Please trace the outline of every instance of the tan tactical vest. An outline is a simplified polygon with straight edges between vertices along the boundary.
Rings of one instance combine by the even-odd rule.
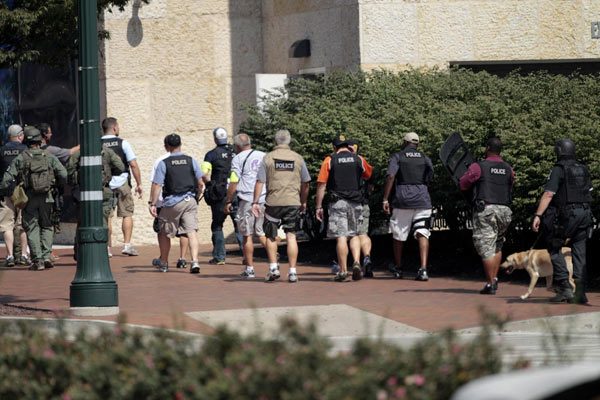
[[[267,173],[266,192],[266,204],[269,206],[300,206],[301,167],[304,161],[300,155],[290,149],[288,145],[277,145],[272,152],[267,153],[264,158]]]

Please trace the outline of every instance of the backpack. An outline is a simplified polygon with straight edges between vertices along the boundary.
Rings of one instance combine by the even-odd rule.
[[[25,189],[35,194],[47,194],[55,183],[54,171],[50,164],[48,153],[44,151],[44,152],[34,154],[29,151],[23,151],[23,157],[24,161],[23,180]]]
[[[204,193],[204,198],[206,202],[210,207],[217,204],[224,199],[227,195],[227,181],[221,182],[209,181],[206,185]]]

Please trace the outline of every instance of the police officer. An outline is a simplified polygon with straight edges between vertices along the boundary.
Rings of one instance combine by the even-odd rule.
[[[6,188],[13,182],[23,182],[25,191],[29,199],[27,204],[23,211],[23,223],[27,236],[32,255],[32,263],[30,270],[38,271],[47,268],[53,268],[53,262],[50,260],[54,233],[52,227],[51,217],[53,198],[51,192],[52,186],[57,185],[61,186],[66,182],[67,174],[66,170],[55,156],[40,148],[42,141],[41,131],[33,127],[25,127],[25,140],[29,148],[17,156],[11,163],[0,184],[0,190]]]
[[[255,217],[260,217],[262,210],[259,200],[262,194],[262,189],[266,185],[266,197],[263,230],[267,238],[266,247],[269,264],[269,270],[266,277],[266,281],[273,281],[280,277],[279,267],[277,263],[277,244],[276,240],[278,228],[282,227],[286,235],[289,266],[288,282],[297,282],[296,264],[298,253],[298,249],[295,232],[299,214],[305,210],[309,191],[310,176],[303,158],[297,153],[290,149],[291,136],[289,130],[280,130],[275,135],[275,146],[273,150],[265,155],[259,167],[255,185],[252,209]]]
[[[557,161],[551,171],[531,226],[536,233],[542,224],[545,234],[547,247],[550,254],[554,272],[554,280],[557,291],[555,296],[550,298],[550,302],[564,302],[587,303],[587,298],[585,293],[586,267],[586,240],[593,224],[590,206],[592,186],[587,166],[575,159],[575,144],[570,139],[559,139],[555,146]],[[569,282],[569,275],[561,248],[567,244],[567,238],[572,249],[573,273],[576,287],[574,295]]]
[[[317,181],[316,206],[316,216],[319,221],[323,221],[323,213],[322,202],[327,188],[330,196],[329,211],[328,236],[336,238],[337,242],[336,250],[340,271],[335,277],[335,281],[342,282],[348,278],[347,265],[348,247],[347,238],[350,237],[350,250],[353,258],[352,271],[352,280],[358,280],[362,278],[360,259],[361,248],[358,233],[359,226],[362,222],[363,202],[364,197],[360,181],[370,179],[373,170],[362,157],[350,151],[348,141],[343,134],[333,138],[333,143],[335,154],[327,157],[322,164]]]
[[[178,235],[188,237],[192,260],[189,273],[199,273],[197,230],[198,230],[197,207],[197,198],[203,187],[202,177],[203,173],[195,159],[181,152],[181,139],[179,135],[172,133],[164,140],[170,151],[171,155],[158,164],[153,180],[149,205],[150,214],[159,220],[159,231],[158,236],[160,251],[159,268],[161,272],[168,272],[168,257],[170,249],[170,239]],[[158,214],[156,204],[162,191],[163,201],[161,210]]]
[[[468,190],[475,186],[473,218],[473,236],[474,246],[482,260],[487,280],[486,286],[481,290],[479,294],[495,294],[498,286],[497,276],[502,256],[502,247],[505,241],[505,235],[512,218],[512,212],[510,208],[511,200],[511,194],[514,178],[514,172],[509,164],[502,160],[499,156],[503,146],[499,138],[491,137],[487,143],[485,160],[473,163],[459,180],[459,186],[461,190]]]
[[[402,278],[403,274],[401,263],[404,243],[412,231],[419,246],[421,266],[417,273],[416,280],[426,282],[429,278],[427,272],[430,230],[430,220],[432,212],[432,205],[428,187],[433,181],[433,166],[431,160],[418,149],[419,137],[415,132],[409,132],[403,138],[403,146],[401,151],[392,155],[387,171],[383,197],[383,209],[386,214],[391,215],[390,226],[393,235],[395,267],[394,272],[398,278]],[[395,185],[395,191],[390,210],[389,198]]]
[[[226,257],[225,242],[223,231],[223,225],[227,216],[224,210],[227,200],[227,185],[231,170],[231,165],[234,154],[232,146],[228,144],[227,132],[223,127],[214,128],[213,135],[214,141],[217,146],[206,154],[202,164],[203,180],[206,185],[205,198],[206,202],[211,206],[212,218],[211,226],[213,247],[212,258],[209,262],[211,264],[224,265]],[[237,198],[233,198],[231,208],[231,217],[238,244],[242,250],[242,238],[238,231],[235,221],[237,206]]]
[[[27,248],[27,242],[26,235],[22,226],[22,211],[15,208],[9,196],[2,196],[0,204],[0,230],[3,234],[7,252],[7,256],[5,264],[8,267],[12,267],[16,264],[26,265],[30,263],[26,254],[22,255],[22,250]],[[24,136],[24,132],[22,126],[14,124],[8,128],[8,142],[0,148],[0,179],[8,169],[13,159],[28,147],[22,143]]]

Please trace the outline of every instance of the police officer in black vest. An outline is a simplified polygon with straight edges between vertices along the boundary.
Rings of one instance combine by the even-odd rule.
[[[586,266],[586,240],[591,232],[593,221],[590,207],[592,184],[587,166],[575,159],[575,145],[570,139],[559,139],[555,146],[555,152],[558,160],[551,171],[533,221],[532,229],[537,233],[541,224],[544,231],[547,245],[554,271],[554,281],[557,288],[556,296],[550,298],[550,302],[564,302],[587,303],[587,298],[585,294]],[[564,255],[560,249],[566,245],[570,245],[572,249],[573,275],[576,287],[574,295],[569,282],[569,276]]]
[[[223,127],[219,127],[213,130],[214,141],[217,146],[206,154],[201,167],[204,174],[203,180],[206,185],[205,198],[206,202],[211,206],[212,216],[212,221],[211,225],[213,249],[212,258],[209,262],[211,264],[224,265],[226,256],[225,244],[225,240],[223,232],[223,225],[227,216],[224,211],[227,200],[227,187],[228,181],[231,171],[231,164],[234,154],[232,146],[228,144],[227,132]],[[237,225],[235,219],[237,208],[237,196],[232,201],[230,217],[231,216],[238,244],[242,249],[242,238],[237,229]]]

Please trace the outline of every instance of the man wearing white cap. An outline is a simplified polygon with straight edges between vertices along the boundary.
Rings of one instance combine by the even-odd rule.
[[[21,214],[21,210],[15,208],[9,196],[9,191],[3,191],[0,203],[0,230],[3,234],[7,251],[6,266],[13,267],[15,263],[24,264],[30,263],[26,255],[16,254],[16,258],[13,250],[18,250],[18,254],[27,249],[27,240],[25,232],[21,224],[22,219]],[[13,159],[28,147],[22,143],[24,136],[24,129],[19,125],[15,124],[10,126],[7,131],[8,138],[8,142],[0,148],[0,179],[8,169]],[[14,241],[15,234],[19,236],[21,246]]]
[[[421,266],[417,273],[416,280],[421,281],[428,281],[428,275],[426,270],[428,260],[430,228],[430,221],[432,210],[431,199],[427,188],[433,181],[433,166],[431,160],[417,149],[419,142],[419,136],[411,131],[404,136],[402,150],[392,155],[387,172],[383,198],[383,209],[389,216],[391,213],[390,226],[393,234],[394,244],[395,273],[398,278],[402,278],[403,272],[401,264],[403,245],[411,232],[419,244]],[[390,209],[389,199],[391,190],[395,184],[395,191]]]

